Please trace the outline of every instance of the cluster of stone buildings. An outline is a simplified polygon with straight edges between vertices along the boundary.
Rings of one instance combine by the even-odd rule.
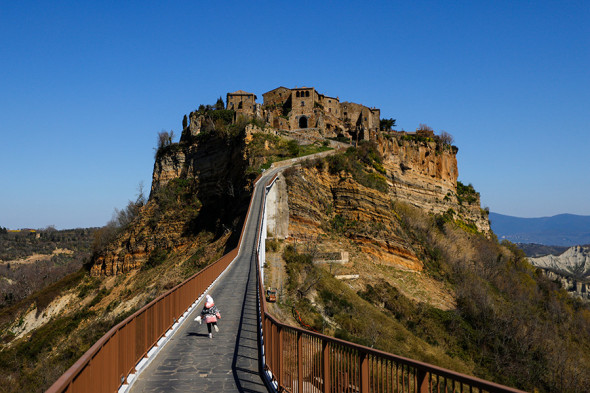
[[[263,105],[256,103],[257,98],[255,94],[240,90],[227,94],[226,109],[234,110],[237,116],[241,115],[262,118],[269,126],[279,130],[290,130],[313,129],[323,136],[328,137],[346,136],[357,140],[372,139],[379,130],[380,122],[380,110],[376,108],[370,108],[363,105],[349,102],[340,102],[339,98],[325,95],[318,92],[312,87],[298,87],[291,89],[281,86],[263,94]]]

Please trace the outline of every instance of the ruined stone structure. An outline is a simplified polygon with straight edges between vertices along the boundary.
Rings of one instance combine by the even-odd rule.
[[[263,101],[262,112],[264,119],[271,127],[282,130],[315,129],[321,136],[330,137],[343,136],[350,137],[356,140],[372,140],[379,129],[380,119],[380,110],[376,108],[370,108],[363,105],[349,102],[340,102],[339,98],[318,93],[314,87],[298,87],[291,89],[282,86],[263,94]],[[228,110],[231,108],[228,100]]]

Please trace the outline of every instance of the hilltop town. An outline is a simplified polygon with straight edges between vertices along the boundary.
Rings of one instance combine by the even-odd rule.
[[[240,90],[226,94],[225,110],[232,111],[234,122],[240,117],[261,119],[269,127],[276,130],[303,133],[308,137],[327,138],[343,137],[356,142],[364,140],[375,140],[377,135],[384,127],[379,109],[352,102],[341,102],[339,98],[326,95],[319,92],[313,87],[296,87],[291,89],[281,86],[262,94],[263,100],[262,104],[258,103],[256,94]],[[190,134],[195,135],[199,133],[201,129],[200,111],[194,111],[189,116],[190,121],[183,126],[189,128]],[[427,136],[435,136],[430,129]]]

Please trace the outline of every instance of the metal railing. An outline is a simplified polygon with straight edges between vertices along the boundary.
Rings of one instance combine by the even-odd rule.
[[[116,392],[126,381],[128,376],[134,372],[139,362],[147,356],[149,351],[155,346],[190,307],[211,285],[237,256],[242,243],[247,221],[254,198],[252,196],[237,247],[212,264],[206,267],[182,283],[157,298],[114,327],[101,338],[48,389],[45,393],[69,393]]]
[[[384,352],[285,324],[277,320],[268,312],[264,293],[263,273],[265,233],[263,222],[259,224],[257,257],[258,261],[258,299],[260,332],[262,345],[261,353],[265,376],[270,385],[279,392],[305,393],[328,393],[443,392],[501,392],[522,393],[522,391],[425,363]],[[266,184],[268,192],[274,182],[274,178]],[[261,222],[265,219],[265,205],[261,212]]]
[[[128,375],[134,372],[135,366],[178,320],[191,305],[225,269],[237,255],[238,249],[236,248],[186,281],[156,299],[114,327],[100,339],[65,373],[49,388],[48,393],[99,392],[116,392],[125,381]]]

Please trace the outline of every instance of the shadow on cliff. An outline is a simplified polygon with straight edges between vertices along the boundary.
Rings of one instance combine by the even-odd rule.
[[[197,196],[202,205],[198,214],[186,222],[183,229],[183,236],[194,236],[203,231],[213,233],[216,240],[227,233],[232,232],[225,247],[224,253],[228,252],[237,246],[247,210],[251,193],[250,189],[251,179],[245,174],[248,163],[243,154],[243,134],[230,138],[213,135],[208,138],[190,146],[190,151],[187,155],[187,163],[189,168],[195,168],[193,173],[187,173],[187,176],[193,176],[198,179]]]

